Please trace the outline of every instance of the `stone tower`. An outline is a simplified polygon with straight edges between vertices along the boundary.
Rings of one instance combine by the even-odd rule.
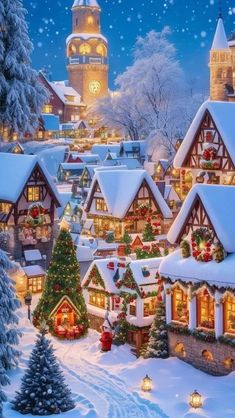
[[[228,43],[221,14],[220,15],[218,21],[216,30],[210,54],[210,99],[214,101],[228,101],[228,94],[232,91],[233,87],[233,80],[232,57],[232,53]]]
[[[100,27],[100,16],[101,10],[96,0],[75,0],[72,9],[72,33],[67,39],[67,68],[69,76],[69,83],[81,96],[83,102],[87,105],[93,104],[97,98],[101,98],[107,95],[108,91],[108,43],[105,37],[101,34]]]

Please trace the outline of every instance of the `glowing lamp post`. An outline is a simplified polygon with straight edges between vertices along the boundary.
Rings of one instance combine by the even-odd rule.
[[[30,308],[32,301],[32,294],[29,292],[28,291],[24,297],[25,304],[28,308],[28,318],[30,322],[31,319],[31,313]]]
[[[141,386],[142,391],[146,392],[150,392],[152,389],[152,379],[147,375],[146,374],[145,378],[143,378]]]
[[[202,397],[200,393],[196,390],[194,392],[190,394],[189,403],[189,405],[193,408],[198,408],[202,407]]]

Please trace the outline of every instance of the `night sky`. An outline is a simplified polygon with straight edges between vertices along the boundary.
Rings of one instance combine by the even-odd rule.
[[[132,48],[137,35],[144,35],[152,29],[159,31],[165,26],[169,26],[172,30],[171,41],[175,44],[181,64],[190,81],[203,88],[208,86],[208,55],[216,25],[216,19],[218,15],[218,0],[98,0],[102,10],[102,33],[108,38],[110,47],[110,87],[113,88],[113,82],[117,75],[125,69],[132,61]],[[24,5],[28,12],[28,20],[30,35],[34,45],[34,52],[32,57],[34,68],[39,69],[45,66],[50,71],[53,79],[57,80],[66,78],[65,42],[66,38],[71,32],[71,7],[74,0],[23,0]],[[235,29],[235,5],[234,0],[223,0],[223,14],[227,36]]]

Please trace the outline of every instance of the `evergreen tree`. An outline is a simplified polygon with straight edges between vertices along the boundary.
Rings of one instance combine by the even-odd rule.
[[[4,370],[8,370],[12,368],[18,364],[18,359],[20,352],[14,347],[19,344],[20,331],[16,327],[18,323],[18,318],[15,312],[20,306],[20,303],[15,294],[15,290],[12,281],[6,272],[10,270],[14,267],[4,252],[0,250],[0,365]]]
[[[10,381],[6,373],[2,367],[0,367],[0,418],[3,418],[3,401],[4,403],[7,399],[6,395],[4,393],[1,388],[2,386],[6,386],[6,385],[10,384]]]
[[[146,358],[166,358],[169,356],[168,347],[168,336],[166,326],[165,306],[163,302],[158,302],[156,314],[150,330],[150,338],[148,343],[146,352],[144,356]]]
[[[150,242],[155,240],[155,237],[153,233],[153,228],[151,222],[147,222],[145,225],[145,228],[143,234],[143,241],[146,242]]]
[[[30,58],[33,48],[28,36],[28,27],[25,19],[26,11],[23,7],[22,0],[1,0],[0,5],[0,94],[1,98],[0,115],[0,123],[3,127],[7,127],[11,135],[14,131],[21,136],[26,132],[33,133],[38,125],[38,120],[43,105],[47,99],[47,93],[39,81],[37,72],[32,69]]]
[[[129,244],[132,242],[132,238],[131,237],[128,233],[128,232],[125,231],[125,232],[121,240],[122,243]]]
[[[67,229],[61,229],[60,233],[53,251],[52,257],[47,274],[44,291],[33,314],[33,322],[35,326],[39,327],[41,323],[45,321],[49,327],[51,333],[54,333],[54,326],[53,321],[49,318],[52,311],[64,296],[67,296],[73,303],[81,315],[77,320],[77,325],[83,325],[83,333],[87,332],[88,324],[88,319],[86,306],[82,291],[80,280],[80,270],[76,255],[76,250],[71,235]]]
[[[71,393],[66,384],[58,363],[54,354],[54,350],[50,342],[45,336],[45,330],[42,329],[37,337],[35,346],[30,356],[28,368],[22,380],[20,391],[18,392],[14,401],[13,402],[13,408],[23,414],[44,415],[59,414],[73,409],[75,405],[71,398]]]
[[[117,346],[124,345],[127,341],[129,327],[129,323],[127,322],[126,317],[118,318],[118,319],[117,323],[115,327],[115,332],[113,340],[113,344]]]

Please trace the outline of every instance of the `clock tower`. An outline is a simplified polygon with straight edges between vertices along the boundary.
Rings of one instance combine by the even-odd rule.
[[[91,105],[99,98],[106,96],[108,92],[108,43],[106,38],[101,34],[100,25],[100,16],[101,10],[99,5],[96,0],[75,0],[72,7],[72,34],[68,37],[66,42],[67,46],[67,68],[69,76],[69,83],[81,96],[82,101],[87,105]]]

